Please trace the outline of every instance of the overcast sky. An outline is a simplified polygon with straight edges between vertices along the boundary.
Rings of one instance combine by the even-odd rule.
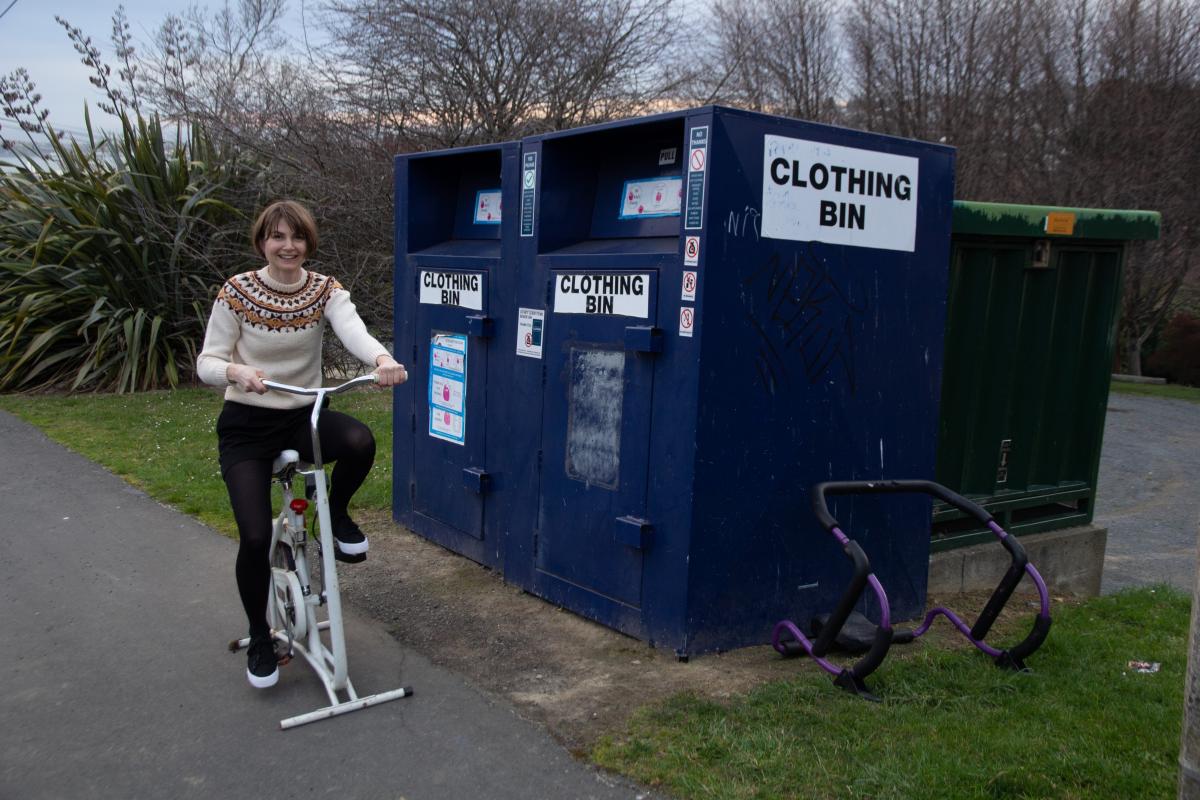
[[[64,29],[54,19],[57,14],[90,36],[114,71],[117,67],[111,43],[111,18],[118,5],[124,6],[133,37],[137,43],[148,41],[168,13],[182,13],[191,5],[214,9],[223,6],[221,0],[98,0],[15,0],[0,0],[0,75],[7,75],[19,67],[26,68],[43,97],[42,105],[51,111],[49,120],[55,127],[73,132],[82,131],[84,102],[88,102],[94,125],[106,117],[95,105],[100,96],[87,80],[91,72],[82,65]],[[303,1],[310,14],[317,0],[289,0],[287,26],[299,32]],[[10,137],[15,133],[6,124],[4,129]]]

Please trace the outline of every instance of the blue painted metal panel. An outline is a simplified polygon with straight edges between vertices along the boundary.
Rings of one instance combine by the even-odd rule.
[[[410,381],[396,391],[393,415],[394,518],[416,532],[489,566],[502,568],[505,545],[503,502],[505,484],[498,473],[496,437],[504,433],[488,421],[504,417],[492,407],[499,389],[488,384],[489,371],[504,370],[513,356],[495,344],[500,336],[515,337],[511,298],[516,272],[515,235],[519,185],[519,143],[510,143],[401,156],[396,159],[396,234],[394,339],[396,356],[409,365]],[[461,379],[429,362],[432,354],[446,351],[430,346],[438,335],[462,337],[465,369]],[[423,276],[430,276],[422,294]]]
[[[627,332],[655,324],[656,273],[639,271],[625,273],[553,271],[552,325],[547,325],[546,350],[547,385],[542,434],[543,468],[540,516],[541,536],[537,553],[538,583],[567,582],[629,607],[641,606],[642,551],[615,536],[620,518],[641,518],[645,515],[650,417],[656,354],[626,348]],[[621,307],[574,313],[564,308],[563,286],[611,279],[640,287],[640,293],[628,297],[644,300],[645,316],[624,316]],[[603,294],[593,294],[591,299],[604,300]]]

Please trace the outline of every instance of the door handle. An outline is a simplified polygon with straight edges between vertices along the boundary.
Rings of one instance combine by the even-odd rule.
[[[647,520],[631,516],[622,516],[615,519],[614,540],[635,549],[644,550],[648,548],[653,530],[653,525]]]
[[[466,487],[473,490],[476,494],[483,494],[489,490],[491,482],[491,474],[481,468],[470,467],[463,469],[463,482]]]
[[[664,338],[662,329],[651,326],[630,326],[625,328],[624,348],[629,351],[653,353],[663,352]]]
[[[482,315],[469,315],[466,317],[467,327],[467,331],[470,336],[481,338],[492,338],[494,326],[492,318]]]

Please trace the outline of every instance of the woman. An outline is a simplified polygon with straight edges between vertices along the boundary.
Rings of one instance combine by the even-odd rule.
[[[407,372],[367,330],[347,292],[335,278],[304,270],[303,264],[318,248],[316,225],[308,209],[290,200],[268,205],[250,230],[254,251],[267,261],[264,268],[234,276],[223,284],[212,309],[196,370],[204,383],[226,386],[224,407],[217,421],[220,465],[241,539],[236,564],[237,585],[249,622],[248,681],[257,688],[271,687],[278,680],[277,660],[266,617],[270,577],[268,554],[272,530],[270,479],[272,461],[282,449],[295,449],[307,461],[313,458],[309,425],[312,398],[267,390],[264,379],[300,386],[322,385],[322,334],[327,323],[350,352],[373,368],[379,386],[394,386],[407,380]],[[327,409],[320,415],[318,435],[324,461],[336,461],[328,498],[334,532],[335,556],[341,560],[362,561],[369,543],[348,514],[348,503],[374,464],[375,444],[370,428],[348,415]]]

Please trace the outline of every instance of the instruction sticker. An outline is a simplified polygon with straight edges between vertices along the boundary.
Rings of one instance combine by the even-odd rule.
[[[684,301],[690,301],[694,302],[696,298],[697,274],[695,271],[684,271],[682,279],[682,290],[681,299]]]
[[[483,273],[441,272],[422,270],[419,277],[420,294],[419,299],[421,304],[455,306],[480,311],[483,307]]]
[[[517,355],[527,357],[541,359],[542,357],[544,323],[545,311],[541,309],[519,308],[516,351]]]
[[[680,215],[682,195],[682,179],[678,177],[667,177],[626,181],[624,185],[619,220],[674,216]]]
[[[466,397],[467,336],[460,334],[434,333],[430,342],[429,402],[429,436],[457,444],[463,445],[465,433]]]
[[[501,221],[502,203],[501,204],[502,193],[500,189],[477,191],[476,196],[474,214],[474,224],[487,225],[499,225]]]
[[[536,175],[537,171],[537,152],[524,153],[523,159],[521,213],[521,237],[532,237],[534,232]]]
[[[837,244],[912,252],[915,248],[919,162],[917,158],[765,134],[764,143],[762,207],[762,235],[769,238]]]
[[[707,166],[708,126],[697,126],[689,132],[686,209],[684,230],[700,230],[703,226],[704,182]]]
[[[554,312],[564,314],[597,314],[635,317],[644,319],[649,317],[649,303],[650,275],[637,273],[562,273],[555,278]]]
[[[680,308],[679,327],[679,336],[687,338],[692,338],[695,324],[695,308],[687,305]]]
[[[685,236],[684,259],[684,264],[688,266],[697,266],[699,262],[700,246],[700,236]]]

